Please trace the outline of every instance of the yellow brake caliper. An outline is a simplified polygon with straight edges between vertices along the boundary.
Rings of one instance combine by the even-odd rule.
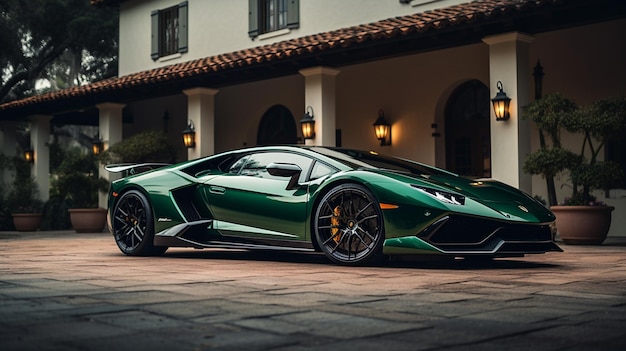
[[[339,218],[341,214],[341,208],[340,206],[336,206],[333,210],[333,214],[331,217],[331,231],[333,239],[336,243],[339,243],[341,239],[341,234],[338,234],[340,229],[339,226],[340,222]]]

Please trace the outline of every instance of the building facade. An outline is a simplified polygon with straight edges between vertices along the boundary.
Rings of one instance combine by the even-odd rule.
[[[106,147],[145,129],[163,129],[180,147],[179,160],[191,159],[235,148],[267,144],[301,143],[367,149],[413,159],[473,177],[492,177],[534,195],[546,196],[545,180],[524,173],[521,166],[528,154],[539,147],[538,131],[523,115],[523,107],[535,98],[538,82],[543,93],[560,92],[583,106],[601,98],[626,94],[626,42],[626,6],[621,1],[545,0],[284,0],[135,0],[121,1],[93,0],[96,6],[118,6],[120,11],[119,77],[109,80],[0,105],[0,116],[5,154],[15,142],[11,134],[16,121],[28,119],[32,124],[32,143],[38,156],[33,167],[43,194],[47,194],[48,167],[45,143],[51,124],[76,123],[97,124]],[[610,236],[626,236],[626,195],[621,189],[596,194],[607,203],[616,206]],[[509,120],[497,121],[490,102],[498,91],[498,82],[511,101]],[[373,123],[382,115],[391,125],[391,145],[382,145],[374,133]],[[315,121],[315,138],[304,140],[299,122],[307,110]],[[196,129],[196,147],[185,150],[180,133],[190,124]],[[566,176],[556,180],[559,200],[568,193]],[[541,83],[533,73],[538,64],[544,68]],[[566,145],[577,143],[575,136],[564,135]]]

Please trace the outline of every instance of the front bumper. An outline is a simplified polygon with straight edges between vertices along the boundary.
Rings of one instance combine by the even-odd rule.
[[[488,219],[456,215],[449,215],[439,219],[417,235],[390,239],[385,241],[383,250],[385,254],[405,254],[412,253],[443,254],[463,256],[476,255],[505,256],[517,256],[555,251],[562,252],[561,248],[552,240],[552,234],[549,223],[534,224],[498,221]]]

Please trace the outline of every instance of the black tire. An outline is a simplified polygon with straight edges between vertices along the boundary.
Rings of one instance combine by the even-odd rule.
[[[112,223],[112,231],[117,245],[124,254],[132,256],[152,256],[164,254],[168,247],[156,246],[153,245],[154,235],[154,226],[152,210],[149,202],[144,194],[136,190],[131,190],[121,195],[120,199],[115,204],[111,221]]]
[[[369,190],[358,184],[347,183],[336,186],[324,195],[314,211],[314,234],[321,249],[328,258],[334,262],[346,265],[361,265],[378,262],[382,256],[382,247],[384,240],[384,233],[382,212],[378,202]]]

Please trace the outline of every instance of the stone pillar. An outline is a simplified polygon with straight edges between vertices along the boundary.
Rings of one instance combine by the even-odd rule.
[[[482,41],[489,45],[490,89],[492,98],[498,91],[496,87],[498,81],[502,82],[504,91],[511,100],[510,109],[510,119],[506,121],[496,121],[493,109],[491,109],[491,118],[490,122],[491,136],[492,177],[528,193],[532,193],[532,183],[531,176],[524,173],[522,169],[524,161],[530,152],[530,121],[522,117],[522,108],[530,102],[529,90],[532,77],[530,70],[529,46],[534,37],[516,32],[485,37]]]
[[[50,163],[49,156],[49,148],[48,144],[50,137],[50,121],[52,117],[47,115],[35,115],[30,117],[31,126],[30,131],[30,137],[34,152],[34,162],[31,169],[31,175],[34,176],[39,188],[40,199],[45,202],[49,199],[49,185],[50,187],[49,174]]]
[[[340,72],[339,70],[326,67],[314,67],[300,70],[299,73],[305,77],[305,105],[302,109],[302,114],[309,105],[313,108],[313,115],[315,123],[315,138],[305,141],[306,145],[332,146],[336,146],[336,102],[335,85],[336,77]]]
[[[123,136],[123,128],[122,115],[125,104],[106,102],[108,103],[97,104],[96,106],[99,110],[99,132],[104,144],[104,150],[107,150],[111,146],[121,141]],[[119,178],[119,174],[111,174],[104,169],[104,165],[100,165],[99,172],[99,176],[111,182]],[[100,192],[99,195],[99,207],[103,208],[107,208],[108,195]]]
[[[17,121],[0,121],[0,145],[2,154],[6,157],[10,158],[16,155],[16,149],[17,143],[16,139],[17,129],[18,124]],[[6,169],[0,169],[0,183],[8,187],[4,188],[7,193],[13,180],[12,172]]]
[[[193,88],[182,91],[188,96],[188,120],[192,123],[195,130],[195,148],[189,148],[187,153],[189,160],[214,154],[215,150],[215,96],[220,90],[205,88]]]

